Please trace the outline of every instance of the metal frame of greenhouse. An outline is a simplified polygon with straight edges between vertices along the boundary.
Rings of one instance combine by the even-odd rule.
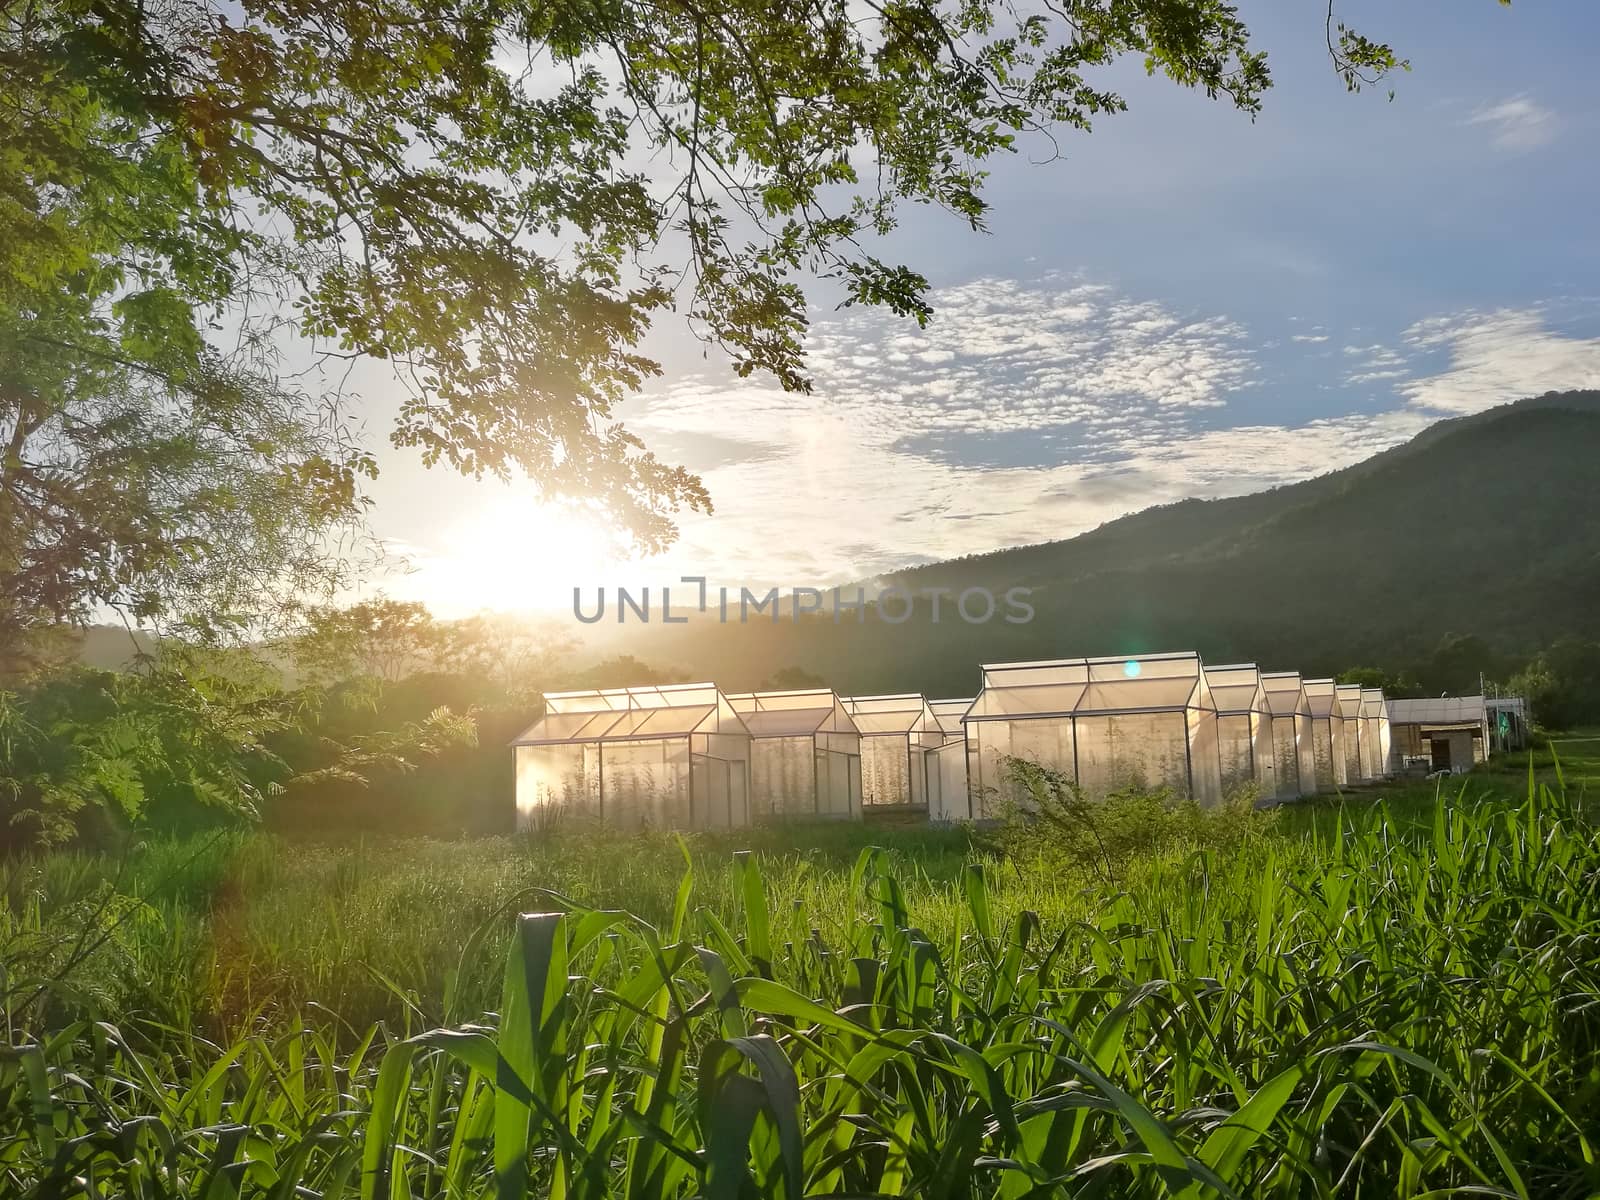
[[[974,817],[968,774],[968,742],[963,719],[975,700],[969,698],[930,700],[929,706],[945,739],[943,743],[933,754],[937,767],[939,784],[935,798],[930,804],[930,821],[971,821]]]
[[[1261,677],[1271,713],[1278,800],[1292,799],[1315,794],[1316,780],[1311,712],[1300,672],[1264,672]]]
[[[1363,734],[1361,717],[1362,689],[1359,684],[1336,684],[1336,694],[1345,730],[1345,743],[1346,779],[1349,784],[1364,783],[1373,778],[1366,769],[1362,749]]]
[[[983,686],[966,717],[972,795],[977,816],[992,816],[993,798],[1026,802],[1005,784],[1002,758],[1020,758],[1059,771],[1092,798],[1126,788],[1168,787],[1176,794],[1210,806],[1222,798],[1216,710],[1198,653],[1175,653],[985,665],[982,669]]]
[[[1218,741],[1223,796],[1228,797],[1253,784],[1259,799],[1273,799],[1277,792],[1272,736],[1272,716],[1257,664],[1250,663],[1203,667],[1218,716]]]
[[[752,817],[811,817],[860,820],[862,805],[861,739],[859,730],[840,698],[830,688],[732,694],[726,697],[750,733],[750,805]]]
[[[842,702],[861,735],[862,799],[863,808],[907,807],[931,810],[937,803],[939,777],[931,753],[944,744],[945,737],[924,696],[916,693],[842,698]]]
[[[693,683],[558,693],[545,696],[545,715],[513,742],[516,761],[516,797],[519,827],[534,827],[547,815],[559,812],[589,815],[612,824],[697,829],[740,827],[749,823],[750,732],[735,710],[713,683]]]
[[[1312,716],[1314,765],[1316,785],[1319,791],[1332,790],[1348,785],[1345,744],[1346,732],[1335,680],[1330,678],[1303,681]]]

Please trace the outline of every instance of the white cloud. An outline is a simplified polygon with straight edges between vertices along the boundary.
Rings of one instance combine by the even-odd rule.
[[[1546,328],[1543,315],[1535,309],[1466,313],[1420,321],[1405,332],[1406,343],[1420,351],[1446,351],[1450,365],[1437,374],[1401,385],[1398,390],[1413,406],[1442,413],[1471,413],[1508,401],[1553,390],[1600,387],[1600,338],[1569,338]]]
[[[1326,334],[1308,334],[1306,335],[1292,335],[1291,340],[1297,343],[1318,344],[1327,342],[1330,336]]]
[[[1347,357],[1360,358],[1361,362],[1354,364],[1355,369],[1346,376],[1345,382],[1349,385],[1358,386],[1405,378],[1411,373],[1407,367],[1405,356],[1392,348],[1381,345],[1373,345],[1365,347],[1347,346],[1343,350]]]
[[[1231,393],[1258,383],[1258,368],[1244,330],[1226,318],[1189,316],[1092,286],[983,280],[934,296],[939,320],[925,332],[909,331],[874,316],[827,322],[817,329],[814,395],[789,397],[768,386],[684,380],[654,398],[635,426],[648,443],[656,430],[715,433],[736,423],[743,437],[783,450],[706,473],[718,513],[685,522],[682,541],[661,567],[773,583],[861,579],[911,563],[1070,536],[1132,510],[1189,497],[1217,497],[1257,491],[1346,466],[1412,437],[1443,413],[1472,412],[1552,388],[1600,386],[1600,342],[1562,338],[1529,313],[1470,314],[1419,323],[1395,347],[1378,343],[1347,346],[1347,384],[1378,384],[1390,407],[1303,423],[1218,427],[1203,415]],[[1026,462],[991,449],[1020,439],[1030,452]],[[1430,353],[1449,353],[1443,368],[1421,375]],[[917,359],[931,348],[949,353],[935,368]],[[886,349],[905,351],[906,361],[890,361]]]
[[[1317,421],[1306,426],[1254,425],[1222,430],[1201,428],[1229,394],[1256,385],[1259,370],[1244,328],[1224,316],[1181,313],[1080,281],[1051,278],[1033,285],[985,278],[933,296],[937,319],[921,332],[869,311],[818,323],[812,340],[813,395],[794,396],[757,382],[684,379],[656,394],[629,424],[646,439],[725,433],[731,427],[755,444],[787,447],[776,456],[724,464],[704,475],[718,512],[684,522],[682,541],[658,565],[663,573],[718,573],[734,581],[789,583],[865,578],[914,562],[1069,536],[1134,509],[1191,496],[1222,496],[1282,484],[1358,460],[1420,429],[1427,419],[1411,413]]]
[[[1347,466],[1413,436],[1444,413],[1468,413],[1553,388],[1600,386],[1600,341],[1568,338],[1546,329],[1539,312],[1466,313],[1418,322],[1392,345],[1337,342],[1343,367],[1327,384],[1372,384],[1379,401],[1361,411],[1302,423],[1220,424],[1217,407],[1264,378],[1247,331],[1225,316],[1185,313],[1079,281],[1053,278],[1034,284],[985,279],[935,294],[936,321],[919,331],[876,312],[853,310],[818,322],[812,331],[813,394],[794,396],[760,380],[684,376],[654,392],[625,420],[647,444],[700,469],[717,507],[714,516],[685,518],[680,543],[651,562],[596,562],[588,542],[552,519],[538,534],[573,576],[632,584],[669,583],[684,573],[735,586],[821,584],[867,578],[914,563],[1065,537],[1151,504],[1258,491]],[[491,598],[492,581],[455,568],[431,572],[425,554],[404,588],[430,601],[440,594],[483,596],[476,602],[516,608],[515,598]],[[504,524],[482,537],[488,562],[525,522],[508,507]],[[541,577],[513,581],[519,597],[554,584]],[[1300,352],[1327,361],[1328,348]]]
[[[1494,104],[1480,107],[1467,120],[1467,125],[1484,127],[1489,130],[1492,142],[1498,148],[1511,151],[1526,151],[1548,144],[1555,137],[1558,125],[1555,112],[1535,102],[1524,92]]]

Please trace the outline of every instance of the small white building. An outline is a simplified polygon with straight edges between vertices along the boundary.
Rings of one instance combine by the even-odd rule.
[[[1390,771],[1463,772],[1489,757],[1491,739],[1489,711],[1484,696],[1478,695],[1387,700],[1386,704],[1390,734]]]

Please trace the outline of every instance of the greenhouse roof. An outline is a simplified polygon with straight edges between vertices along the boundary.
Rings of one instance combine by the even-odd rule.
[[[1361,709],[1363,690],[1358,684],[1337,684],[1336,692],[1341,714],[1347,720],[1356,720],[1361,714]]]
[[[1234,714],[1254,712],[1269,713],[1258,667],[1252,663],[1204,667],[1204,674],[1210,689],[1214,706],[1219,714]]]
[[[963,718],[974,703],[973,697],[958,699],[941,699],[928,701],[929,707],[942,732],[949,736],[958,736],[964,734]]]
[[[1173,653],[984,665],[983,688],[968,714],[968,719],[1007,719],[1015,717],[1083,715],[1178,709],[1194,704],[1210,704],[1198,653]]]
[[[1481,724],[1487,720],[1487,706],[1482,695],[1468,696],[1451,696],[1410,699],[1396,699],[1387,701],[1387,712],[1391,723],[1424,725]]]
[[[911,693],[879,696],[842,698],[842,703],[863,736],[918,733],[928,731],[934,724],[926,699],[920,694]]]
[[[678,684],[548,694],[545,698],[546,715],[515,739],[512,745],[525,745],[625,740],[658,740],[717,730],[725,717],[718,709],[727,703],[714,684]],[[738,724],[740,718],[728,708],[726,715]]]
[[[1289,716],[1310,711],[1302,678],[1298,672],[1273,672],[1262,674],[1261,678],[1268,704],[1268,711],[1275,717]]]
[[[1337,685],[1331,677],[1325,679],[1305,680],[1303,684],[1312,716],[1318,718],[1328,718],[1334,715],[1342,716],[1343,712],[1337,693]]]
[[[837,710],[852,730],[855,726],[847,711],[842,711],[839,699],[830,689],[808,689],[793,691],[729,694],[728,700],[754,738],[797,737],[814,735],[833,719]]]

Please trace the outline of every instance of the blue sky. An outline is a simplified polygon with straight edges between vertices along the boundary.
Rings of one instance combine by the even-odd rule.
[[[1340,15],[1412,60],[1389,103],[1384,87],[1351,97],[1328,64],[1316,0],[1248,0],[1240,5],[1277,80],[1256,120],[1122,65],[1112,75],[1131,107],[1085,135],[1063,135],[1063,160],[1033,166],[1042,145],[992,166],[990,233],[974,235],[947,214],[912,208],[883,252],[919,268],[934,284],[935,319],[925,331],[876,311],[833,311],[821,292],[813,316],[813,395],[796,398],[760,381],[740,381],[667,322],[651,340],[668,373],[624,414],[651,447],[704,473],[718,513],[684,521],[681,543],[659,559],[638,563],[606,551],[599,531],[538,504],[531,490],[457,480],[386,449],[372,523],[413,568],[380,583],[389,594],[424,599],[446,614],[561,604],[573,585],[660,583],[687,572],[736,586],[824,584],[862,578],[911,563],[1069,535],[1152,503],[1257,490],[1343,466],[1410,436],[1433,421],[1554,388],[1600,386],[1600,95],[1589,60],[1600,43],[1600,5],[1588,0],[1342,2]],[[377,442],[393,385],[372,375],[364,382]]]

